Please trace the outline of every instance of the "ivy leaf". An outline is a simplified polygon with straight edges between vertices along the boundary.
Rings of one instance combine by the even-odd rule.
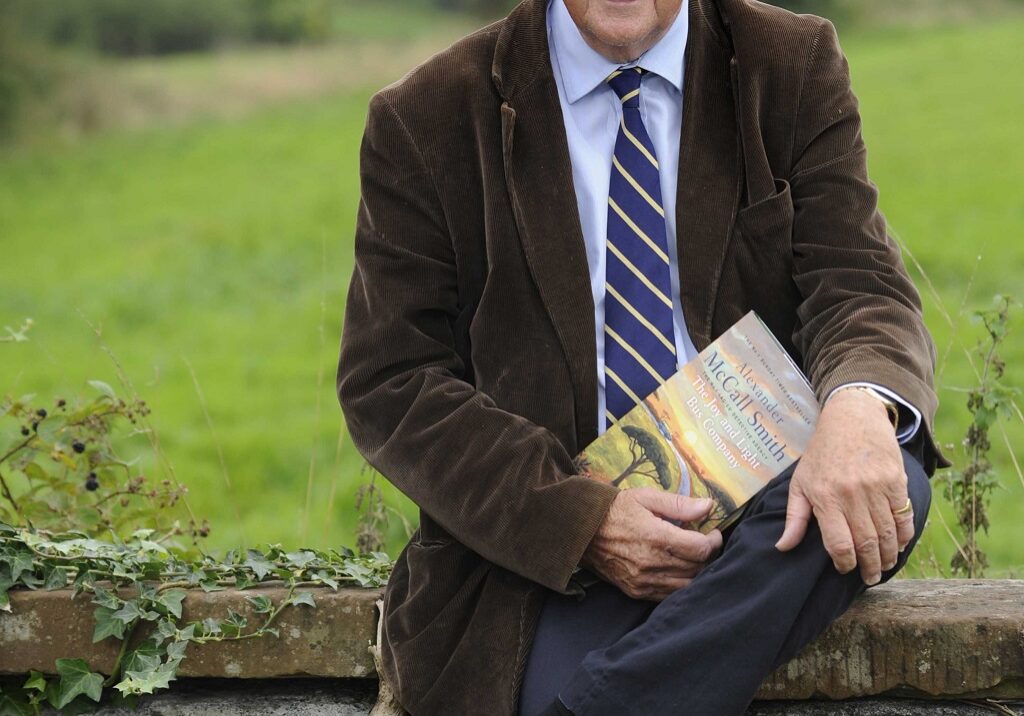
[[[157,542],[150,540],[140,540],[138,543],[140,550],[148,552],[154,552],[163,555],[169,555],[168,551],[164,546]]]
[[[251,604],[254,611],[259,614],[269,613],[273,608],[273,603],[269,598],[263,595],[256,596],[250,596],[246,597],[247,601]]]
[[[45,692],[47,683],[45,676],[41,672],[34,670],[30,670],[29,675],[29,679],[23,684],[22,688],[26,690],[35,690],[39,692]]]
[[[114,610],[118,609],[121,605],[122,600],[109,590],[97,585],[93,587],[94,597],[92,603]]]
[[[69,571],[66,567],[50,567],[45,570],[44,575],[44,589],[49,591],[64,588],[67,584]]]
[[[0,716],[33,716],[37,711],[29,702],[17,700],[10,693],[0,694]]]
[[[294,552],[288,552],[285,556],[293,566],[300,568],[304,567],[311,562],[316,559],[316,555],[313,551],[307,550],[301,550]]]
[[[55,708],[62,709],[79,695],[83,694],[94,701],[98,702],[101,696],[103,679],[102,675],[91,671],[87,662],[81,659],[70,659],[62,658],[56,660],[56,671],[60,678],[57,694],[57,699],[53,704]]]
[[[203,620],[202,625],[205,635],[211,635],[219,634],[222,633],[220,620],[210,617]]]
[[[143,617],[144,613],[135,599],[125,601],[124,605],[112,613],[112,617],[120,620],[126,624],[130,624]]]
[[[158,645],[167,639],[174,637],[177,632],[177,628],[174,622],[169,619],[162,619],[158,622],[152,637],[153,641]]]
[[[124,694],[151,694],[157,689],[164,689],[169,688],[169,682],[175,679],[177,664],[163,664],[155,669],[143,671],[126,671],[126,677],[114,687]]]
[[[169,662],[179,662],[184,659],[186,650],[189,643],[189,637],[174,641],[168,644],[166,649]],[[194,629],[194,625],[190,626]]]
[[[222,591],[227,587],[217,584],[216,578],[212,578],[200,582],[200,586],[203,591],[208,593],[215,591]]]
[[[262,580],[275,566],[270,562],[261,554],[254,550],[250,550],[248,559],[242,565],[248,567],[256,575],[258,580]]]
[[[143,644],[130,652],[125,661],[123,669],[126,674],[128,671],[139,672],[145,672],[153,670],[159,667],[161,662],[161,653],[158,647],[148,644]]]
[[[312,592],[308,591],[302,591],[295,593],[291,599],[291,603],[295,605],[307,605],[315,608],[316,606]]]
[[[5,575],[0,574],[0,611],[5,612],[11,612],[10,599],[8,595],[8,591],[13,584]]]
[[[240,633],[247,625],[247,618],[229,608],[228,611],[228,618],[221,622],[221,627],[224,632],[229,634],[236,635]]]
[[[331,588],[337,590],[339,585],[338,581],[330,577],[326,571],[320,570],[315,574],[316,579]]]
[[[161,614],[152,610],[143,609],[137,598],[125,601],[123,606],[112,614],[114,618],[122,620],[128,625],[140,619],[150,621],[155,621],[161,618]]]
[[[182,602],[186,596],[186,591],[182,589],[170,589],[163,592],[156,601],[166,608],[175,618],[180,618],[182,613]]]
[[[243,572],[237,572],[235,575],[235,583],[234,585],[236,589],[243,590],[257,583],[251,579],[247,573]]]
[[[31,571],[33,564],[33,556],[31,552],[19,552],[9,560],[11,573],[10,579],[15,583],[17,583],[22,573]]]
[[[113,400],[117,398],[116,394],[112,387],[107,383],[99,380],[88,380],[87,383],[103,395]]]
[[[111,636],[113,636],[119,640],[123,638],[127,627],[127,623],[120,619],[114,617],[114,610],[108,607],[98,606],[94,612],[94,616],[95,626],[92,641],[96,643]]]

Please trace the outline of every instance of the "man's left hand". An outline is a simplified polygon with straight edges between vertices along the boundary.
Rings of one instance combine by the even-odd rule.
[[[812,513],[817,520],[825,547],[839,572],[845,574],[859,565],[862,578],[869,585],[879,583],[882,571],[895,566],[898,555],[914,536],[913,512],[893,515],[908,503],[907,481],[900,448],[883,404],[863,391],[844,388],[835,393],[822,409],[816,430],[791,479],[785,528],[776,546],[780,551],[792,550],[803,540]]]

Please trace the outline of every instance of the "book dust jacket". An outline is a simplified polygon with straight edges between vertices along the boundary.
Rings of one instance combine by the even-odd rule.
[[[696,498],[713,498],[715,506],[704,521],[689,526],[704,532],[727,526],[741,514],[743,505],[764,485],[792,465],[803,452],[812,435],[818,415],[817,400],[804,375],[754,312],[750,312],[594,441],[575,460],[580,473],[624,489],[634,487],[656,487]]]

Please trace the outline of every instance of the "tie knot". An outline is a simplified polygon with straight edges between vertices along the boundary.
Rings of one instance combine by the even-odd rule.
[[[606,81],[617,94],[625,108],[637,108],[639,104],[639,92],[643,71],[639,66],[617,70],[609,75]]]

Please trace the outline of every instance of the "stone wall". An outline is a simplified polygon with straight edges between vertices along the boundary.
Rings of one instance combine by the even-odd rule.
[[[993,713],[989,699],[999,699],[1003,713],[1024,713],[1024,580],[896,580],[868,591],[838,622],[766,681],[750,714],[948,714]],[[365,714],[376,697],[375,671],[369,648],[376,636],[376,603],[380,590],[315,590],[317,606],[285,609],[279,620],[280,637],[192,646],[172,691],[143,702],[142,714],[224,713]],[[0,616],[0,674],[25,674],[31,669],[52,672],[56,657],[83,657],[98,671],[110,669],[118,646],[112,641],[91,644],[93,607],[86,598],[71,599],[69,591],[11,591],[12,612]],[[284,590],[263,588],[248,591],[190,592],[184,604],[186,618],[224,617],[229,607],[247,614],[246,596],[260,591],[277,601]]]

